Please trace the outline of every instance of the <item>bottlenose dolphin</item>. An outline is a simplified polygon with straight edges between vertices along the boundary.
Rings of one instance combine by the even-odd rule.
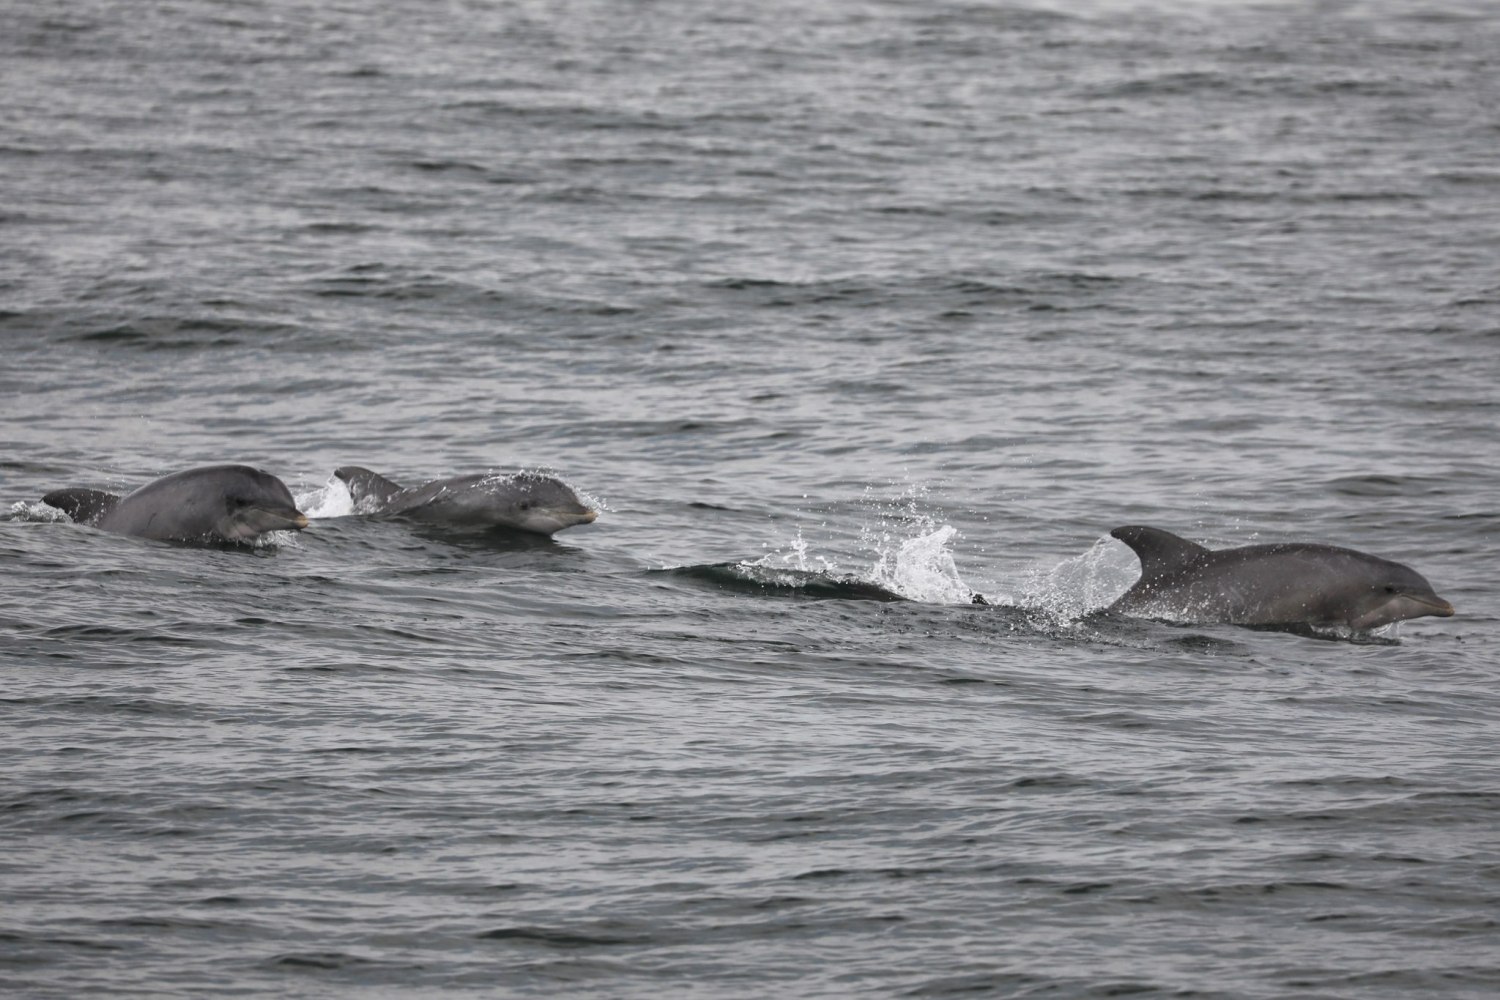
[[[65,512],[76,522],[93,525],[101,530],[159,540],[206,542],[246,542],[272,530],[300,530],[309,524],[283,482],[273,475],[245,465],[218,465],[187,470],[163,477],[123,497],[93,489],[62,489],[45,494],[42,501]]]
[[[475,474],[436,480],[408,489],[367,469],[345,465],[333,474],[347,485],[355,504],[355,513],[407,517],[430,522],[481,527],[502,527],[549,535],[573,525],[594,522],[598,513],[584,504],[572,489],[557,479],[537,473]]]
[[[1223,622],[1245,625],[1340,624],[1360,631],[1416,617],[1454,615],[1453,605],[1436,595],[1426,579],[1407,566],[1346,548],[1308,543],[1263,544],[1213,551],[1160,529],[1141,526],[1122,526],[1110,533],[1136,551],[1142,566],[1141,578],[1107,610],[1119,613],[1194,622]]]

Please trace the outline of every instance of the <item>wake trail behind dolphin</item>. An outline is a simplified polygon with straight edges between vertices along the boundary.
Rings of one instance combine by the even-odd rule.
[[[950,545],[959,533],[952,526],[923,524],[921,534],[901,538],[888,530],[878,535],[866,532],[864,539],[875,546],[875,561],[860,569],[845,569],[839,559],[812,553],[800,530],[785,550],[770,553],[754,560],[667,567],[657,571],[706,582],[728,589],[830,599],[908,601],[939,604],[1006,603],[981,596],[961,579]]]

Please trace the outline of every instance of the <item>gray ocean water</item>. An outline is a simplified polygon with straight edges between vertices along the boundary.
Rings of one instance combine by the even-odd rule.
[[[824,2],[126,2],[0,3],[0,775],[0,990],[13,997],[861,996],[1490,998],[1500,992],[1500,714],[1496,564],[1500,490],[1500,8],[1481,2],[1168,3]],[[1324,637],[1101,615],[1138,571],[1109,529],[1154,524],[1216,547],[1291,539],[1342,544],[1413,565],[1459,610],[1366,635]],[[53,521],[37,499],[62,485],[128,491],[170,471],[233,460],[285,479],[313,526],[246,552],[165,545]],[[468,471],[551,469],[601,506],[599,521],[544,540],[356,518],[330,472],[352,463],[413,483]]]

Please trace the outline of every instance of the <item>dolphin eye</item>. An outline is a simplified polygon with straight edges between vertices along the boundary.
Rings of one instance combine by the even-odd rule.
[[[1388,584],[1383,588],[1386,593],[1391,594],[1395,594],[1397,591],[1397,589],[1394,585]]]
[[[522,501],[518,504],[518,508],[523,511],[528,510],[532,507],[531,501]]]

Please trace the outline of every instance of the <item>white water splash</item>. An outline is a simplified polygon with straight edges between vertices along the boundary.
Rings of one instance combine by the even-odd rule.
[[[9,508],[8,514],[12,520],[31,522],[70,522],[71,518],[63,511],[41,501],[15,501]]]
[[[930,603],[971,603],[974,592],[961,578],[949,544],[958,536],[958,530],[949,525],[944,525],[917,537],[904,539],[878,550],[878,558],[871,571],[874,582],[908,599]]]
[[[297,507],[311,519],[329,518],[347,516],[355,513],[355,505],[351,494],[346,484],[335,476],[330,476],[329,480],[321,487],[314,487],[306,492],[294,495]]]
[[[289,530],[268,531],[251,539],[246,543],[254,550],[278,550],[284,548],[301,548],[302,544],[300,532]]]
[[[768,569],[787,569],[799,572],[811,572],[835,574],[839,571],[837,565],[822,555],[812,557],[818,563],[814,566],[809,559],[807,543],[799,526],[786,551],[769,552],[755,560],[746,560],[741,563],[748,567]]]
[[[1108,606],[1129,588],[1139,576],[1139,561],[1126,546],[1106,535],[1098,539],[1088,551],[1055,564],[1035,567],[1027,573],[1022,584],[1021,603],[1026,607],[1041,611],[1059,622],[1073,622],[1092,612]]]
[[[751,568],[813,573],[833,578],[845,577],[867,582],[916,602],[971,604],[975,591],[962,580],[950,545],[960,536],[952,525],[938,524],[916,509],[916,497],[908,496],[904,501],[878,508],[878,523],[863,527],[858,542],[874,560],[849,570],[848,561],[813,552],[800,527],[785,548],[741,564]]]

